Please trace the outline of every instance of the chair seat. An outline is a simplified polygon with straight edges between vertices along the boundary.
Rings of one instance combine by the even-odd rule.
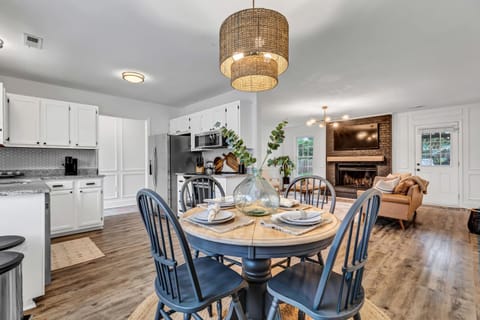
[[[342,275],[331,272],[327,285],[324,298],[318,310],[313,308],[316,291],[323,270],[323,266],[317,263],[303,262],[281,272],[268,282],[267,289],[270,294],[277,297],[281,300],[300,309],[314,319],[347,319],[358,313],[363,304],[364,299],[359,299],[358,303],[350,307],[348,312],[337,313],[337,303],[342,281]],[[342,292],[345,298],[346,292]],[[361,293],[363,297],[363,287]]]
[[[203,301],[198,302],[195,296],[191,285],[190,274],[187,269],[186,264],[180,265],[177,269],[181,298],[180,304],[177,300],[172,300],[170,295],[164,295],[158,279],[155,280],[155,289],[160,301],[164,303],[170,308],[183,313],[193,313],[201,310],[216,301],[233,293],[238,291],[239,287],[245,287],[246,285],[242,277],[237,273],[231,269],[215,260],[210,257],[203,257],[193,260],[194,266],[198,277],[199,283],[203,297]]]

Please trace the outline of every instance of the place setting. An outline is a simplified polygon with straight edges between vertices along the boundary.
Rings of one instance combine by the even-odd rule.
[[[294,235],[301,235],[311,231],[319,227],[332,222],[332,219],[324,217],[325,210],[313,210],[305,211],[308,209],[298,209],[294,211],[282,211],[260,221],[261,225],[267,228],[271,228],[279,231]]]
[[[229,197],[225,197],[213,199],[205,199],[206,204],[199,205],[197,208],[204,209],[194,213],[183,219],[191,223],[218,233],[224,233],[254,223],[254,219],[243,215],[238,215],[232,210],[223,210],[229,208],[234,208],[233,196]]]

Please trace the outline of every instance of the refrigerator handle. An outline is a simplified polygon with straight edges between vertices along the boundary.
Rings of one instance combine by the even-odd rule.
[[[152,175],[152,160],[149,160],[149,175]]]
[[[155,146],[153,154],[153,162],[154,160],[153,167],[153,174],[154,172],[153,179],[153,184],[156,190],[157,185],[158,167],[158,162],[157,149]]]

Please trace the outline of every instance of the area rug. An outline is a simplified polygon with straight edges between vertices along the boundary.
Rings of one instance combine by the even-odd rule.
[[[82,238],[56,243],[51,245],[51,263],[52,271],[64,268],[81,263],[82,263],[106,256],[102,252],[89,237],[84,237]]]
[[[154,292],[144,300],[129,317],[128,320],[153,320],[158,302],[158,298]],[[390,318],[380,309],[367,299],[360,313],[361,313],[362,320],[390,320]],[[282,304],[281,307],[281,320],[297,320],[297,309],[291,306]],[[209,317],[207,310],[203,310],[197,314],[205,320],[216,320],[216,311],[214,306],[213,311],[213,317]],[[222,300],[223,310],[223,317],[225,316],[230,304],[230,299],[226,299]],[[183,319],[183,314],[178,313],[174,313],[171,317],[176,320],[180,320]],[[305,319],[311,319],[308,315]]]

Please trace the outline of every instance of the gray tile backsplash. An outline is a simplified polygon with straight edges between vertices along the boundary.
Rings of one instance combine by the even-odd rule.
[[[78,168],[97,168],[96,150],[72,149],[52,149],[30,148],[0,147],[0,170],[21,170],[44,169],[63,169],[64,160],[67,155],[78,159]]]

